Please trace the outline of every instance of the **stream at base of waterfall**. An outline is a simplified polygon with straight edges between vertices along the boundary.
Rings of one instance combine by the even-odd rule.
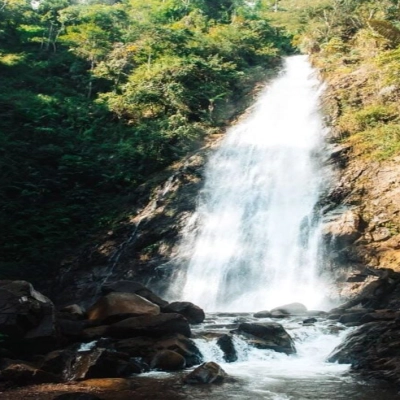
[[[256,349],[237,336],[233,341],[238,360],[228,364],[224,359],[224,354],[217,344],[217,339],[211,337],[226,334],[243,322],[277,322],[277,319],[267,319],[254,318],[250,313],[213,313],[208,315],[203,324],[192,326],[194,340],[205,361],[216,361],[231,378],[221,384],[201,385],[184,385],[178,390],[177,399],[196,399],[219,400],[231,399],[242,400],[362,400],[394,400],[399,398],[397,391],[387,383],[374,380],[363,380],[349,373],[349,365],[325,362],[334,347],[342,341],[350,329],[339,323],[328,320],[323,317],[317,317],[317,322],[313,324],[303,324],[304,317],[290,317],[278,320],[295,341],[296,354],[288,355],[270,350]],[[144,375],[148,377],[167,379],[174,374],[162,372],[152,372]]]

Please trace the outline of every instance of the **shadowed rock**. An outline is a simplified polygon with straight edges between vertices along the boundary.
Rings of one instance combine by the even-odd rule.
[[[140,337],[121,340],[115,343],[115,349],[127,353],[132,357],[140,357],[149,363],[150,363],[155,354],[159,351],[168,350],[174,351],[184,357],[186,364],[189,367],[200,364],[202,357],[200,352],[193,341],[180,334],[161,338]]]
[[[107,334],[112,337],[119,338],[127,338],[140,336],[159,337],[174,334],[181,334],[187,337],[191,337],[191,330],[188,322],[182,315],[170,313],[172,314],[163,314],[139,317],[132,317],[111,325],[107,330]]]
[[[195,384],[204,384],[217,383],[222,382],[227,375],[225,371],[215,362],[208,362],[202,364],[190,373],[184,378],[184,383]]]
[[[290,336],[280,324],[272,322],[268,322],[266,323],[241,323],[235,333],[241,334],[247,342],[257,348],[264,349],[268,349],[288,354],[292,354],[296,352],[293,340]]]
[[[202,323],[205,318],[205,313],[201,308],[190,302],[173,302],[162,308],[162,312],[167,313],[177,313],[183,315],[187,319],[189,323],[194,324]]]
[[[185,358],[176,352],[169,350],[163,350],[156,353],[151,361],[150,366],[153,369],[157,369],[165,371],[172,371],[179,370],[185,368],[186,364]]]
[[[55,397],[53,400],[102,400],[102,399],[95,395],[88,393],[78,392],[74,392],[76,393],[66,393]]]

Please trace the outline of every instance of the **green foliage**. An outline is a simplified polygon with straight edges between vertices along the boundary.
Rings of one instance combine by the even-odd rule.
[[[362,157],[378,160],[384,160],[400,154],[399,118],[400,112],[400,29],[400,2],[396,0],[343,0],[311,1],[281,0],[279,10],[267,13],[273,23],[282,26],[286,26],[295,34],[293,43],[303,51],[311,54],[312,61],[329,84],[329,101],[336,104],[330,106],[333,111],[332,126],[338,134],[338,140],[345,141],[353,146],[354,153]]]
[[[369,24],[374,31],[378,33],[389,41],[392,46],[395,47],[399,45],[400,43],[400,29],[399,29],[390,22],[389,21],[375,20],[371,20],[370,19]]]
[[[290,48],[288,37],[269,25],[264,18],[265,8],[261,3],[253,7],[242,0],[194,1],[163,0],[110,2],[96,0],[80,3],[64,0],[42,0],[36,9],[26,0],[11,0],[0,4],[0,73],[2,77],[2,89],[0,93],[0,184],[0,230],[2,234],[0,253],[0,276],[33,278],[37,271],[58,265],[66,253],[103,229],[108,229],[126,206],[125,198],[151,174],[163,168],[191,149],[207,133],[224,124],[231,115],[225,113],[228,104],[239,101],[262,71],[275,68],[279,61],[279,54]]]

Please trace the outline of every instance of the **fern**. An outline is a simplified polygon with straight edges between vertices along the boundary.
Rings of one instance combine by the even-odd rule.
[[[385,38],[389,41],[391,45],[395,47],[400,44],[400,29],[399,29],[390,22],[389,21],[379,20],[371,20],[370,19],[369,24],[372,30],[373,30],[377,33]]]

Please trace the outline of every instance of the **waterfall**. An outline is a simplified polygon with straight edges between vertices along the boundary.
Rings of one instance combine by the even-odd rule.
[[[319,267],[321,263],[320,238],[320,218],[316,205],[326,180],[322,166],[322,152],[324,128],[319,110],[319,98],[321,86],[305,55],[286,58],[283,72],[264,89],[248,117],[229,130],[218,149],[211,157],[206,168],[204,188],[200,195],[197,213],[198,229],[192,233],[196,237],[184,240],[191,245],[191,257],[181,298],[204,307],[208,311],[248,311],[266,309],[294,301],[301,302],[309,307],[320,307],[326,290],[319,276]]]

